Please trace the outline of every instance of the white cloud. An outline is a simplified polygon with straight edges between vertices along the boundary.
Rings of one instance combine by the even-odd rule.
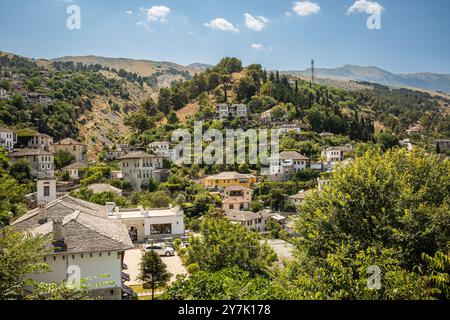
[[[287,17],[291,17],[293,15],[288,11],[286,12],[285,13],[286,18]]]
[[[252,45],[251,43],[251,48],[255,50],[259,50],[263,49],[263,45],[258,43],[253,43]]]
[[[312,14],[316,14],[321,10],[320,6],[316,3],[315,3],[308,1],[300,1],[294,3],[293,10],[300,16],[308,16]]]
[[[233,32],[238,33],[240,32],[238,28],[235,27],[232,23],[227,20],[223,18],[217,18],[210,21],[211,22],[204,23],[204,26],[208,27],[206,28],[217,29],[223,31]]]
[[[146,14],[147,18],[148,21],[153,22],[165,22],[167,17],[171,11],[171,9],[165,6],[154,6],[150,8],[140,8],[140,10]]]
[[[124,12],[129,15],[133,15],[133,11],[129,10]]]
[[[358,13],[364,13],[369,14],[369,15],[374,13],[383,11],[384,10],[383,6],[376,2],[365,0],[358,0],[354,2],[354,4],[347,10],[347,14]]]
[[[268,22],[268,21],[265,17],[261,16],[255,17],[248,13],[246,13],[244,14],[245,18],[245,24],[247,27],[248,28],[255,31],[260,31],[266,27]]]

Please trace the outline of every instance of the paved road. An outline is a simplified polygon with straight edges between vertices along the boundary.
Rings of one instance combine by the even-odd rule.
[[[283,240],[267,240],[268,245],[274,250],[277,255],[279,261],[281,261],[285,259],[291,260],[293,257],[292,253],[293,249],[293,245]]]
[[[142,283],[137,279],[139,275],[140,264],[142,256],[142,251],[139,249],[134,249],[132,250],[128,250],[125,254],[124,263],[128,266],[128,270],[124,272],[130,275],[130,282],[127,282],[126,285],[138,285]],[[169,272],[173,275],[171,279],[170,284],[176,280],[176,276],[180,274],[187,274],[186,270],[182,264],[181,259],[177,256],[172,257],[161,257],[166,265]]]

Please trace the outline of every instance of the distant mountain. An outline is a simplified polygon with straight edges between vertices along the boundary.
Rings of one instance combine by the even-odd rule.
[[[189,65],[186,67],[196,69],[204,71],[208,69],[213,67],[213,65],[206,64],[200,63],[193,63]]]
[[[325,69],[318,68],[315,72],[317,78],[348,80],[376,83],[393,87],[401,87],[416,88],[444,92],[450,94],[450,74],[417,73],[409,74],[395,74],[376,67],[364,67],[352,65],[347,65],[341,68]],[[283,72],[291,75],[310,76],[311,74],[311,69],[307,69],[303,71],[289,71]]]

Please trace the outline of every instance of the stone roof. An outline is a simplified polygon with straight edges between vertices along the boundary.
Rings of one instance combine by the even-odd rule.
[[[37,156],[42,155],[49,156],[53,156],[53,153],[48,152],[42,149],[32,149],[24,148],[26,149],[22,149],[10,154],[9,156],[13,158],[17,157],[32,156]]]
[[[84,146],[87,145],[80,142],[70,138],[66,138],[54,144],[55,145],[79,145]]]
[[[245,179],[254,178],[254,176],[250,174],[242,174],[235,172],[223,172],[217,175],[213,175],[206,178],[206,179],[213,180],[211,179],[220,180],[224,180],[241,179]]]
[[[64,196],[50,203],[45,206],[45,214],[48,220],[61,220],[66,216],[78,211],[91,215],[107,218],[107,211],[105,207],[69,196]],[[18,230],[22,230],[31,229],[39,226],[40,214],[39,216],[40,209],[38,208],[30,211],[13,222],[12,226]]]
[[[309,160],[309,158],[305,156],[302,155],[296,151],[283,151],[285,152],[281,152],[277,158],[277,156],[269,158],[272,160]]]
[[[86,168],[89,166],[87,163],[81,162],[78,162],[71,164],[63,168],[63,170],[77,169],[81,169]]]
[[[0,125],[0,132],[4,132],[13,133],[13,130],[10,129],[6,127],[1,127]]]
[[[300,192],[294,195],[289,197],[290,199],[295,200],[304,200],[306,197],[308,193],[307,191],[300,191]]]
[[[126,226],[118,221],[91,215],[78,211],[66,216],[62,220],[62,235],[64,238],[64,242],[67,246],[67,251],[63,251],[70,254],[77,253],[85,253],[100,252],[132,249],[133,245],[129,236]],[[34,236],[47,236],[53,233],[53,220],[29,230],[28,231]]]
[[[227,197],[223,202],[223,204],[235,204],[248,203],[251,202],[247,200],[243,197]]]
[[[119,158],[119,160],[133,159],[148,158],[148,157],[153,158],[154,156],[147,153],[143,151],[133,151]]]
[[[37,132],[32,135],[34,137],[52,138],[53,138],[53,137],[47,134]]]
[[[325,149],[324,151],[352,151],[353,149],[354,148],[350,145],[347,145],[343,146],[332,146]]]
[[[65,196],[52,202],[45,206],[45,211],[39,209],[32,210],[12,223],[12,227],[19,231],[26,231],[33,235],[41,235],[45,236],[53,233],[53,221],[58,220],[62,221],[63,237],[68,250],[63,253],[83,253],[100,252],[120,250],[125,250],[133,248],[126,226],[119,221],[108,219],[106,207],[101,206],[68,196]],[[43,224],[38,223],[44,216],[47,222]]]
[[[234,221],[244,222],[257,219],[262,218],[262,217],[260,213],[256,213],[249,211],[232,210],[228,210],[225,214],[225,215],[229,220]]]
[[[101,193],[109,192],[111,193],[118,194],[122,193],[123,190],[120,189],[115,187],[108,184],[105,184],[100,183],[96,184],[92,184],[88,186],[88,189],[94,192],[94,194]]]

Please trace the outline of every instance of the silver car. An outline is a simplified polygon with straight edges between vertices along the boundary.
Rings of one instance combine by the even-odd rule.
[[[169,247],[164,247],[160,245],[148,245],[144,247],[144,251],[147,252],[151,251],[155,251],[158,255],[163,256],[170,257],[168,256],[173,256],[175,255],[175,251],[173,248]]]

